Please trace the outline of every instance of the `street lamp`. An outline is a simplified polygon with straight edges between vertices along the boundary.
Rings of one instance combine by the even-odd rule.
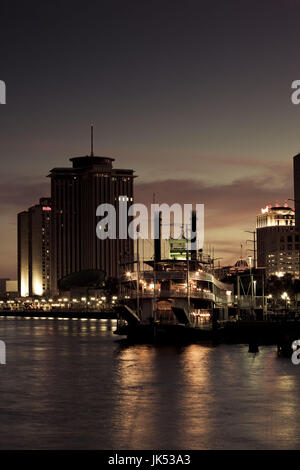
[[[287,302],[289,299],[288,293],[287,292],[283,292],[281,296],[281,297],[285,302],[285,308],[287,311]]]

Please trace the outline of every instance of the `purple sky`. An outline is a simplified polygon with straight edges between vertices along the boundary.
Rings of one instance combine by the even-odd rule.
[[[136,200],[150,203],[153,191],[160,202],[205,203],[206,242],[215,246],[215,255],[223,257],[225,263],[233,262],[247,237],[243,230],[254,229],[256,213],[266,204],[280,202],[293,197],[292,176],[292,157],[300,150],[300,106],[291,105],[291,81],[300,78],[299,46],[300,42],[299,18],[300,1],[178,1],[124,2],[113,0],[109,2],[52,2],[46,5],[29,2],[3,2],[0,36],[0,78],[7,83],[7,105],[0,105],[0,151],[2,166],[0,182],[1,222],[0,257],[0,276],[16,277],[16,214],[49,193],[49,181],[45,177],[51,167],[68,165],[68,157],[87,154],[89,146],[89,122],[95,122],[95,153],[116,158],[116,166],[135,169],[138,176],[136,180]]]

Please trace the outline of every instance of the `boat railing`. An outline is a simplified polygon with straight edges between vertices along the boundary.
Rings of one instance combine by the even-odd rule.
[[[187,294],[187,290],[185,289],[163,290],[157,289],[156,294],[157,298],[185,298]],[[210,300],[214,301],[216,296],[212,292],[195,289],[190,289],[190,296],[196,298]],[[153,290],[140,290],[140,298],[153,298]],[[136,298],[136,292],[124,292],[124,297],[128,299],[132,299]]]

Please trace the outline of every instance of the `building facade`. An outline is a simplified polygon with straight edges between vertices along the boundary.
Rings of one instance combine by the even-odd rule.
[[[294,192],[295,212],[295,224],[298,228],[299,230],[300,224],[300,153],[293,158],[293,163],[294,185]]]
[[[116,169],[112,167],[113,158],[99,157],[92,154],[88,156],[71,158],[72,167],[55,168],[50,171],[51,185],[52,214],[51,233],[51,291],[53,295],[57,294],[59,280],[72,273],[87,269],[99,269],[105,271],[107,277],[117,277],[120,264],[133,259],[134,251],[133,239],[119,239],[121,238],[100,240],[96,235],[96,226],[100,219],[96,215],[96,209],[100,204],[109,203],[115,207],[117,216],[117,232],[119,228],[119,203],[125,199],[128,207],[133,203],[133,188],[134,172],[130,169]]]
[[[18,294],[18,281],[16,280],[11,280],[7,278],[8,279],[0,279],[0,298],[3,299],[13,298],[17,296]]]
[[[268,206],[265,208],[261,209],[261,213],[257,217],[257,223],[256,227],[257,237],[257,266],[266,268],[266,277],[274,275],[281,277],[285,274],[290,274],[295,278],[299,278],[299,232],[295,224],[295,214],[294,210],[286,206]]]
[[[51,198],[41,198],[38,204],[31,207],[29,209],[18,214],[18,288],[19,294],[23,297],[48,295],[50,292],[50,234],[51,212]]]

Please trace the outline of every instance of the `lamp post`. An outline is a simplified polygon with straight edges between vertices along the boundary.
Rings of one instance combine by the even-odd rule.
[[[250,274],[251,292],[251,309],[253,309],[254,299],[254,286],[252,270],[252,256],[248,256],[249,262]]]
[[[283,292],[281,296],[281,297],[285,302],[285,310],[287,313],[287,301],[289,300],[289,296],[288,296],[287,292]]]
[[[256,231],[251,231],[245,230],[245,233],[249,233],[254,237],[250,240],[247,240],[247,242],[251,242],[253,245],[253,249],[248,249],[248,251],[252,251],[253,253],[253,266],[255,270],[257,262],[256,257]]]
[[[300,280],[300,252],[298,249],[298,277]],[[294,208],[295,218],[296,233],[298,234],[299,232],[299,228],[300,227],[296,226],[296,211],[295,209],[297,208]],[[287,200],[292,201],[295,203],[300,203],[300,200],[297,200],[295,199],[290,198]]]

